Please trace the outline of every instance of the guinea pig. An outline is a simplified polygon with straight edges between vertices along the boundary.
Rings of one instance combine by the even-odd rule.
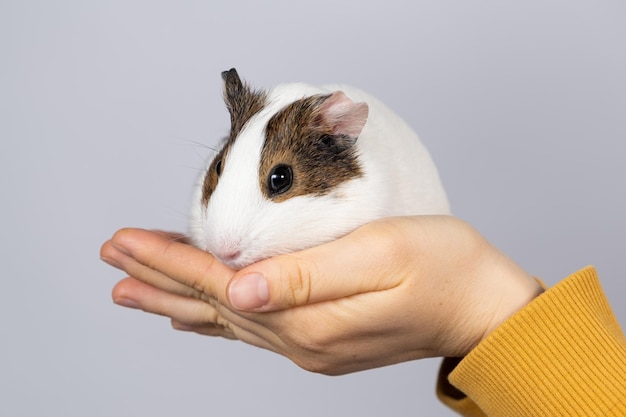
[[[411,128],[380,101],[357,89],[343,85],[316,87],[300,83],[281,84],[267,91],[254,89],[241,80],[236,69],[222,72],[224,83],[224,99],[230,115],[230,133],[201,175],[195,188],[189,235],[194,245],[211,253],[228,266],[238,269],[265,258],[304,249],[336,239],[368,222],[389,216],[449,214],[449,203],[435,166],[428,152]]]

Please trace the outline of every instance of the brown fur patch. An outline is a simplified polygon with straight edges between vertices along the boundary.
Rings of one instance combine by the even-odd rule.
[[[214,158],[207,171],[205,175],[202,190],[202,194],[201,201],[202,205],[206,207],[211,196],[216,187],[219,180],[219,174],[216,169],[219,163],[221,165],[221,169],[223,169],[225,156],[230,146],[228,142]]]
[[[320,105],[330,96],[326,95],[315,95],[292,103],[272,117],[268,122],[266,129],[266,139],[262,150],[259,171],[259,179],[262,192],[266,198],[279,202],[300,195],[325,195],[344,182],[362,176],[362,169],[357,159],[356,148],[353,144],[355,139],[333,133],[333,127],[326,122],[319,109]],[[293,183],[290,189],[281,194],[271,195],[268,185],[268,177],[272,169],[279,164],[289,165],[293,172]]]
[[[224,81],[224,100],[230,115],[231,125],[230,132],[226,142],[214,159],[208,169],[203,182],[201,203],[206,206],[219,180],[219,174],[216,169],[220,164],[223,171],[226,161],[226,157],[230,148],[245,125],[254,115],[263,109],[266,104],[267,96],[267,92],[254,90],[247,84],[240,79],[234,68],[221,74]]]
[[[225,82],[224,91],[224,100],[231,116],[231,129],[229,138],[229,142],[234,141],[241,130],[250,118],[263,109],[266,103],[267,93],[264,91],[258,91],[254,90],[247,84],[240,79],[234,68],[221,74]]]

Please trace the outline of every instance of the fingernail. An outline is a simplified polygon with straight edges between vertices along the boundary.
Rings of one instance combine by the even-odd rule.
[[[140,308],[139,304],[135,301],[127,298],[117,298],[113,300],[115,304],[125,307],[129,308],[138,309]]]
[[[101,257],[100,259],[104,262],[115,268],[119,269],[123,269],[120,263],[115,260],[111,258],[105,257]]]
[[[114,248],[119,252],[127,256],[132,256],[130,252],[127,249],[120,245],[112,242],[113,241],[109,241],[110,245]]]
[[[171,324],[173,329],[181,331],[194,331],[197,329],[193,327],[179,322],[172,321]]]
[[[265,305],[269,300],[269,292],[267,280],[262,274],[256,273],[252,273],[243,276],[232,282],[229,287],[229,298],[232,305],[239,310],[249,310],[259,308]]]

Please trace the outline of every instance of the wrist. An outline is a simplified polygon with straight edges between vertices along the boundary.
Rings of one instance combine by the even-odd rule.
[[[524,274],[526,276],[516,276],[509,280],[509,284],[502,293],[493,315],[489,321],[477,343],[478,344],[506,322],[512,317],[522,310],[546,290],[537,278]]]
[[[507,257],[489,245],[482,256],[477,256],[477,263],[479,267],[475,269],[471,279],[466,283],[466,295],[462,301],[460,320],[468,337],[460,348],[460,355],[453,356],[465,356],[495,330],[524,308],[543,292],[543,288],[536,279]]]

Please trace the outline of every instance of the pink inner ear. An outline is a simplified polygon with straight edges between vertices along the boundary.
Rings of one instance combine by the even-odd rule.
[[[368,106],[365,102],[356,103],[351,100],[342,91],[336,91],[329,96],[322,104],[320,110],[325,122],[333,127],[333,133],[353,137],[359,136],[367,120],[368,114]]]

